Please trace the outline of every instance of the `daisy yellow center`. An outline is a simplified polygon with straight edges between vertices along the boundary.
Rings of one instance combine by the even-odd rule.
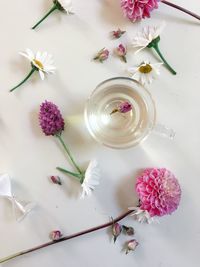
[[[41,69],[45,68],[44,67],[43,65],[39,60],[35,59],[33,61],[35,64],[36,65]]]
[[[146,74],[151,72],[152,70],[152,68],[150,64],[145,64],[147,65],[143,65],[139,67],[139,71],[142,73]]]

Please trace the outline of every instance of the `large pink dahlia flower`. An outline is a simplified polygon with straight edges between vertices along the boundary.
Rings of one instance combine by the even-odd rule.
[[[140,202],[140,209],[148,211],[151,217],[156,216],[161,216],[165,215],[170,214],[175,211],[178,207],[180,202],[181,194],[181,189],[178,181],[174,175],[168,170],[164,168],[159,169],[155,168],[148,168],[137,178],[136,187],[136,191],[138,194]]]
[[[140,20],[147,17],[149,18],[150,16],[150,12],[155,9],[158,8],[158,2],[161,0],[121,0],[121,6],[123,9],[125,16],[129,18],[130,20],[134,22],[135,21]]]

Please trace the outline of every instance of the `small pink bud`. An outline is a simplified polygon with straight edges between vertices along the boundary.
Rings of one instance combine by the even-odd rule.
[[[113,224],[112,228],[112,232],[114,240],[114,244],[115,243],[118,237],[121,233],[122,231],[122,226],[118,223],[114,223],[116,224]]]
[[[53,183],[55,184],[62,185],[62,184],[61,180],[59,176],[51,176],[50,178]]]
[[[132,106],[131,103],[130,103],[127,101],[124,102],[119,105],[119,112],[124,113],[126,113],[132,110]]]
[[[111,115],[118,112],[121,113],[126,113],[132,110],[132,104],[127,101],[123,102],[118,106],[118,107],[113,110],[110,114]]]
[[[100,50],[94,58],[94,60],[97,60],[101,62],[101,63],[106,60],[108,59],[109,55],[109,50],[105,48],[104,48]]]
[[[115,54],[116,52],[117,56],[121,57],[121,59],[125,62],[127,62],[126,57],[127,51],[126,47],[122,44],[120,44],[115,50]]]
[[[55,241],[59,240],[62,236],[62,235],[61,231],[57,230],[55,230],[50,233],[50,238],[54,241]]]
[[[140,244],[134,239],[132,240],[131,240],[127,243],[126,248],[126,254],[127,254],[131,251],[135,251],[136,247]]]
[[[111,36],[116,39],[118,39],[127,31],[121,31],[123,30],[119,29],[115,31],[113,31],[111,32]]]
[[[122,227],[125,234],[129,235],[130,236],[135,234],[135,231],[133,227],[128,227],[124,225]]]

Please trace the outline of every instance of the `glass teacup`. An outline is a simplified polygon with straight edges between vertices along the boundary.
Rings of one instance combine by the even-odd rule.
[[[150,93],[136,81],[132,79],[124,77],[119,77],[115,78],[109,79],[99,84],[93,92],[87,101],[85,109],[85,120],[88,130],[95,140],[104,145],[114,148],[126,148],[137,145],[147,138],[155,126],[156,118],[156,113],[155,104]],[[129,102],[132,106],[132,110],[126,113],[121,113],[119,112],[111,113],[124,102]]]

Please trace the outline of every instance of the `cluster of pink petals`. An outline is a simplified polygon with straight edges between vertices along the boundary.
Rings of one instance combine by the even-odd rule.
[[[170,214],[175,211],[178,207],[180,202],[181,194],[181,189],[178,181],[174,175],[168,170],[164,168],[159,169],[155,168],[148,168],[137,178],[136,187],[136,191],[138,194],[140,202],[140,209],[148,211],[151,217],[156,216],[161,216],[165,215]]]
[[[124,12],[125,16],[134,22],[135,21],[148,17],[149,19],[151,11],[157,8],[158,8],[158,2],[161,0],[121,0],[121,6]]]

